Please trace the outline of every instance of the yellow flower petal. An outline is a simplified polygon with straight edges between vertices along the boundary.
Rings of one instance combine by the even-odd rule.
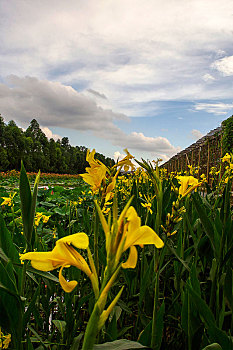
[[[197,179],[192,176],[178,176],[177,179],[179,181],[180,185],[179,189],[179,193],[183,198],[186,194],[187,195],[186,191],[189,190],[189,191],[188,193],[189,193],[193,190],[190,190],[189,186],[194,189],[200,185],[202,183],[198,183],[198,179]]]
[[[61,265],[59,262],[59,261],[54,262],[53,252],[30,252],[23,254],[20,256],[20,260],[31,260],[31,265],[36,269],[43,271],[50,271]]]
[[[57,241],[57,245],[59,244],[63,244],[65,243],[69,245],[71,244],[77,248],[83,249],[87,249],[87,248],[89,245],[89,240],[88,236],[83,232],[79,232],[81,233],[76,233],[62,238]]]
[[[137,250],[135,246],[131,246],[130,249],[129,255],[127,260],[126,262],[122,264],[122,267],[126,269],[127,268],[135,268],[137,263],[138,253],[137,255]]]
[[[56,245],[51,252],[31,252],[24,254],[19,258],[22,260],[30,260],[33,267],[39,270],[45,271],[49,271],[62,266],[62,267],[59,273],[59,280],[63,289],[67,292],[71,292],[78,283],[74,281],[67,282],[62,275],[62,269],[71,265],[76,267],[83,271],[91,280],[98,293],[98,279],[97,282],[92,278],[92,273],[86,261],[76,250],[71,244],[79,248],[83,248],[84,249],[88,248],[89,242],[89,238],[85,233],[81,232],[81,233],[74,234],[63,238],[57,241]]]
[[[53,257],[57,259],[60,259],[60,266],[64,264],[66,262],[71,265],[76,266],[77,262],[75,256],[75,254],[76,250],[72,247],[67,244],[63,243],[58,244],[58,240],[56,243],[56,245],[52,252],[53,252]]]
[[[59,281],[64,291],[68,293],[72,292],[73,290],[77,285],[77,281],[65,281],[67,280],[63,277],[62,272],[63,268],[67,266],[65,265],[63,265],[60,270],[59,273]]]
[[[128,228],[128,232],[135,231],[140,227],[141,223],[141,219],[142,218],[138,217],[136,210],[131,205],[127,211],[126,215],[127,219],[128,223],[129,221]]]
[[[150,227],[146,226],[141,226],[134,232],[128,232],[126,238],[125,246],[124,247],[124,251],[133,245],[140,245],[153,244],[158,248],[162,248],[164,245],[164,243],[159,237]]]
[[[90,166],[90,167],[85,168],[87,173],[79,175],[84,179],[85,183],[86,182],[92,186],[92,191],[95,191],[99,189],[101,185],[102,181],[105,177],[107,169],[105,165],[97,159],[95,160],[94,158],[95,152],[94,148],[91,154],[89,150],[88,150],[86,158],[87,162],[89,162]]]
[[[112,192],[115,187],[116,183],[116,178],[114,177],[112,181],[107,187],[106,194],[110,193],[111,192]]]

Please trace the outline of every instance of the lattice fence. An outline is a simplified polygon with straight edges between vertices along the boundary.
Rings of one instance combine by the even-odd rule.
[[[219,127],[209,132],[206,136],[205,136],[200,139],[195,143],[194,143],[174,156],[161,166],[169,171],[167,172],[178,171],[184,171],[188,170],[188,165],[197,166],[199,167],[199,175],[205,173],[208,179],[210,168],[214,166],[218,168],[221,162],[222,152],[222,127]]]

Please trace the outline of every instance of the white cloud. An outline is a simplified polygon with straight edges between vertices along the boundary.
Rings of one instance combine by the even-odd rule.
[[[41,129],[44,133],[48,139],[49,139],[53,138],[55,141],[62,138],[62,137],[56,134],[52,134],[54,133],[47,127],[40,126],[42,127],[40,127]]]
[[[90,131],[96,136],[111,141],[113,145],[140,151],[145,152],[152,152],[159,155],[160,153],[173,154],[177,150],[165,137],[148,137],[141,133],[134,132],[127,134],[114,124],[114,120],[123,120],[128,121],[129,119],[126,115],[102,108],[91,98],[81,93],[79,93],[70,86],[66,86],[60,83],[28,77],[24,78],[20,78],[16,76],[11,76],[8,80],[8,84],[0,84],[0,102],[2,115],[7,120],[14,119],[21,125],[25,125],[29,123],[32,118],[36,118],[41,125],[43,125],[44,131],[50,134],[51,130],[47,127],[60,127],[84,131]]]
[[[211,90],[206,88],[205,78],[210,82],[210,76],[205,76],[213,60],[222,56],[232,44],[232,0],[206,0],[203,6],[203,0],[181,0],[177,2],[169,0],[148,0],[142,4],[141,0],[132,0],[104,1],[87,0],[83,2],[72,0],[65,2],[61,0],[39,1],[30,1],[16,2],[6,1],[1,4],[0,11],[1,20],[0,42],[0,77],[12,74],[23,76],[28,75],[61,82],[66,85],[77,86],[82,90],[87,89],[107,95],[112,104],[112,108],[127,114],[132,111],[133,115],[145,115],[141,109],[136,110],[140,103],[157,100],[209,98],[214,99],[219,96],[230,97],[231,89],[222,86],[222,81],[212,81]]]
[[[127,135],[126,141],[122,140],[121,141],[121,142],[125,142],[126,146],[130,149],[130,148],[138,150],[150,152],[158,154],[164,153],[173,154],[177,151],[177,150],[178,149],[171,145],[171,144],[166,138],[162,137],[148,137],[146,136],[142,133],[132,132],[131,134]],[[115,143],[118,140],[114,140]]]
[[[216,115],[224,115],[228,113],[229,113],[229,111],[233,109],[233,102],[232,104],[228,103],[196,103],[194,107],[194,109],[198,111],[202,111],[202,110],[208,113],[212,113]]]
[[[125,154],[120,153],[120,151],[116,151],[115,153],[114,151],[114,158],[115,162],[121,160],[125,157]]]
[[[211,66],[212,68],[216,69],[222,73],[224,77],[225,76],[232,76],[233,74],[233,56],[227,56],[223,58],[215,61]]]
[[[128,117],[120,113],[116,113],[111,110],[104,109],[98,106],[94,100],[75,90],[70,86],[66,86],[58,82],[51,82],[47,80],[41,80],[30,77],[22,78],[15,76],[8,77],[8,84],[0,84],[0,96],[1,112],[9,118],[17,118],[24,123],[28,123],[33,117],[37,118],[42,125],[47,126],[59,126],[71,128],[76,128],[80,130],[90,130],[97,131],[106,126],[114,128],[113,120],[128,120]]]
[[[194,128],[191,132],[192,137],[195,141],[199,139],[204,136],[199,130],[195,129]]]
[[[209,82],[216,80],[215,79],[212,75],[207,73],[208,74],[206,74],[202,77],[204,81]]]

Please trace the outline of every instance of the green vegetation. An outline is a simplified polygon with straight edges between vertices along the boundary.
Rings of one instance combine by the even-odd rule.
[[[38,176],[32,189],[23,166],[18,187],[12,173],[2,178],[0,191],[0,340],[6,344],[5,348],[16,350],[28,349],[71,350],[91,349],[98,350],[128,350],[132,349],[175,350],[232,350],[232,335],[233,328],[232,313],[233,277],[232,273],[233,259],[233,212],[231,195],[233,171],[233,156],[228,154],[222,160],[227,166],[224,174],[220,177],[218,173],[210,175],[215,179],[208,185],[204,176],[198,180],[192,167],[184,174],[167,174],[165,169],[154,169],[151,163],[140,162],[141,168],[125,176],[119,175],[119,168],[132,166],[130,153],[115,167],[106,167],[94,158],[94,152],[88,153],[87,158],[90,165],[88,169],[89,176],[78,178],[49,177],[40,181]],[[75,259],[69,257],[71,252]],[[59,243],[59,251],[55,249]]]
[[[87,165],[86,158],[87,148],[84,146],[78,146],[74,147],[69,144],[69,140],[66,136],[56,141],[52,138],[49,140],[41,129],[37,121],[34,118],[25,132],[20,128],[16,124],[13,120],[6,125],[4,122],[3,118],[0,114],[0,171],[15,170],[20,170],[21,159],[22,160],[28,172],[35,172],[40,169],[43,172],[65,174],[74,174],[83,173]],[[113,165],[114,161],[97,152],[97,158],[107,165]]]
[[[227,119],[223,121],[222,125],[223,129],[223,135],[222,142],[223,154],[230,153],[232,153],[233,151],[233,116],[232,116]]]

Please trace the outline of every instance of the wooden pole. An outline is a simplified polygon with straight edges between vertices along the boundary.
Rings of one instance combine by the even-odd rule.
[[[210,151],[209,140],[208,142],[207,157],[207,181],[209,184],[209,162],[210,158],[209,160],[210,156]]]
[[[200,176],[200,161],[201,151],[201,147],[199,147],[199,151],[198,160],[198,180]]]

